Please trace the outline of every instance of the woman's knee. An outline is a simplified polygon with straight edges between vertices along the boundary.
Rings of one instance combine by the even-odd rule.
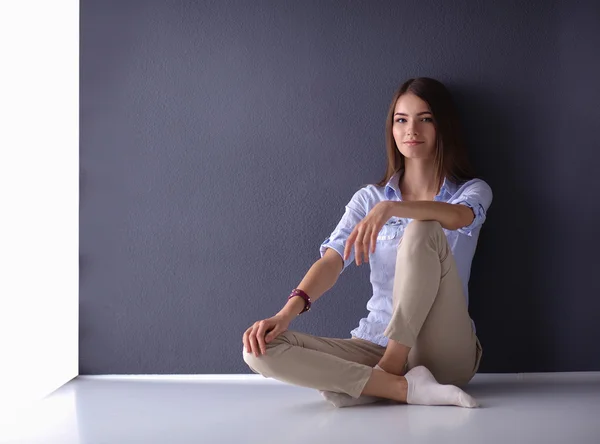
[[[266,373],[269,373],[268,368],[279,355],[278,348],[286,344],[293,344],[293,332],[287,331],[280,334],[265,346],[266,350],[266,354],[260,354],[257,356],[252,352],[247,352],[245,347],[243,347],[243,359],[253,372],[267,376]]]
[[[412,220],[407,226],[404,231],[403,238],[407,237],[410,238],[424,239],[430,237],[433,233],[440,232],[444,233],[440,222],[435,220],[429,220],[425,221],[421,220]]]
[[[443,244],[448,242],[440,222],[432,220],[428,221],[414,220],[409,223],[405,229],[401,240],[398,244],[397,249],[398,255],[404,249],[408,248],[410,251],[419,250],[426,245],[429,245],[435,248],[444,248]]]
[[[247,352],[244,346],[243,353],[243,360],[254,373],[262,375],[266,377],[265,366],[265,360],[263,355],[256,356],[253,352]]]

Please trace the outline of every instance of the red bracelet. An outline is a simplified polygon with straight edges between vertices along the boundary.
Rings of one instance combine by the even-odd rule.
[[[297,288],[292,291],[292,292],[288,298],[288,300],[296,296],[299,296],[303,298],[305,302],[305,306],[304,308],[298,315],[310,310],[311,306],[311,300],[309,296],[302,290],[301,290]]]

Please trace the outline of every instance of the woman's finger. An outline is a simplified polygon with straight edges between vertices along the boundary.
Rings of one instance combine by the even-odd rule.
[[[364,234],[363,239],[363,246],[364,262],[367,263],[369,262],[370,242],[371,234],[371,230],[367,229]]]
[[[360,228],[357,231],[357,233],[354,245],[355,251],[355,261],[357,266],[360,265],[361,260],[362,248],[362,234]]]
[[[261,321],[258,328],[257,333],[257,339],[259,346],[259,350],[263,353],[261,354],[266,354],[265,336],[266,332],[267,323],[263,321]]]
[[[251,345],[252,350],[256,357],[258,357],[259,348],[257,343],[256,336],[257,327],[255,324],[252,329],[251,334],[250,332],[249,338]]]
[[[251,351],[249,340],[249,334],[251,330],[251,327],[244,332],[243,339],[243,343],[246,350],[246,352],[250,353]]]
[[[371,238],[371,254],[374,254],[376,246],[377,241],[377,237],[379,230],[376,229],[372,231]]]
[[[354,229],[347,239],[344,251],[344,260],[347,260],[349,256],[350,252],[352,248],[352,245],[356,236],[357,231],[356,230],[356,226]]]
[[[355,250],[357,254],[359,262],[357,262],[357,265],[360,265],[361,263],[368,262],[368,240],[369,238],[368,233],[368,229],[363,226],[360,231],[359,235],[357,237],[355,246]]]
[[[266,343],[270,343],[274,338],[278,336],[279,332],[280,331],[276,328],[275,328],[269,332],[265,337],[265,341]]]

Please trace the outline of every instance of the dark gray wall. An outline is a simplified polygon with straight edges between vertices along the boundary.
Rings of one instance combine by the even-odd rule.
[[[480,176],[492,186],[495,196],[475,257],[470,285],[471,310],[485,352],[480,372],[512,372],[600,370],[600,322],[599,239],[600,192],[599,87],[600,13],[594,2],[504,1],[379,1],[299,2],[285,1],[130,1],[82,0],[81,65],[80,374],[250,373],[241,356],[243,331],[255,321],[275,314],[318,256],[318,248],[337,223],[349,198],[363,183],[379,181],[385,169],[384,120],[393,91],[408,77],[431,76],[448,85],[459,103],[473,161]],[[296,319],[289,328],[323,336],[346,337],[365,313],[370,291],[367,266],[352,266],[309,313]]]

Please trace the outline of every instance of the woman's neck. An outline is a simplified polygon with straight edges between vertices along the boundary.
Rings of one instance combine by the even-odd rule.
[[[413,163],[406,165],[398,185],[403,196],[409,197],[413,200],[432,200],[437,194],[439,190],[438,183],[435,173],[434,164],[426,164],[420,162],[415,164]]]

